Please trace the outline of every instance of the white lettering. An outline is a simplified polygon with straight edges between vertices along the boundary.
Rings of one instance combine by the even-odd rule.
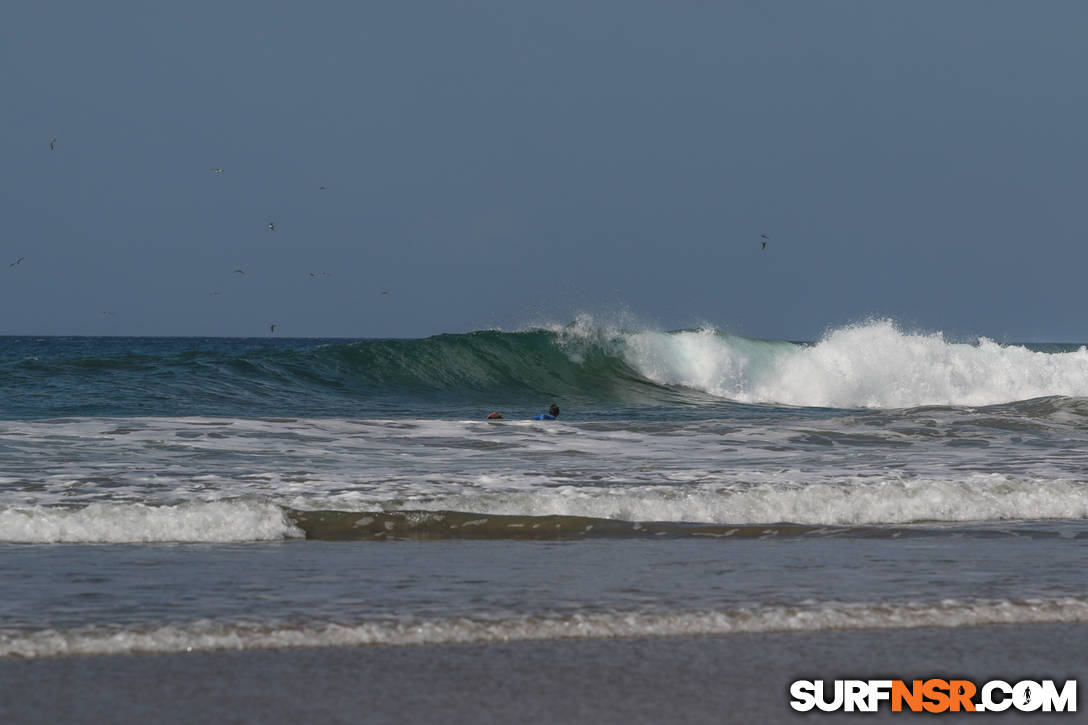
[[[1031,712],[1039,709],[1042,705],[1042,688],[1039,684],[1032,681],[1025,680],[1019,682],[1013,687],[1012,698],[1014,706],[1021,712]]]
[[[1053,711],[1064,712],[1077,712],[1077,680],[1066,680],[1060,694],[1057,690],[1054,681],[1046,680],[1042,684],[1045,701],[1043,710],[1047,712]]]
[[[790,689],[790,693],[793,699],[790,704],[793,709],[797,711],[806,712],[810,710],[816,705],[815,690],[815,684],[811,681],[799,680],[792,683]]]
[[[880,706],[880,701],[890,701],[892,682],[891,680],[870,680],[869,683],[868,712],[876,712]]]
[[[817,706],[821,711],[830,712],[838,710],[842,705],[844,700],[843,681],[839,680],[834,680],[834,697],[830,702],[825,699],[824,687],[825,683],[821,680],[816,682],[817,688],[816,692]]]
[[[845,711],[849,712],[858,711],[868,711],[867,704],[867,682],[860,680],[849,680],[844,682],[845,688],[844,696],[845,704]]]
[[[1003,711],[1008,709],[1012,704],[1012,700],[1007,696],[1012,694],[1012,687],[1009,683],[999,680],[993,680],[986,683],[981,690],[981,698],[983,707],[976,706],[976,710],[981,709],[985,711]],[[999,699],[994,699],[992,694],[995,690],[1001,692],[1003,696]]]
[[[971,701],[964,699],[964,693],[975,688],[972,682],[955,680],[950,690],[949,707],[956,710],[973,705],[976,712],[1001,712],[1013,707],[1020,712],[1077,712],[1077,680],[1063,681],[1060,686],[1052,680],[1035,681],[1023,680],[1014,684],[1001,680],[992,680],[984,684],[978,692],[978,698]],[[797,680],[790,685],[791,707],[796,711],[807,712],[816,708],[825,712],[843,710],[847,712],[877,712],[883,702],[892,702],[893,685],[903,684],[900,680]],[[941,684],[942,680],[927,680],[927,687]],[[911,709],[918,709],[918,701],[911,699]],[[925,710],[932,706],[925,702]],[[900,697],[914,697],[908,694]]]

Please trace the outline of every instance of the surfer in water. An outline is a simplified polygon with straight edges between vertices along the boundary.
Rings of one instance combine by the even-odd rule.
[[[553,403],[549,408],[548,412],[539,414],[533,417],[532,420],[556,420],[559,416],[559,406]],[[489,413],[486,417],[486,419],[491,420],[504,419],[501,413],[496,411]]]
[[[554,420],[559,417],[560,411],[559,406],[553,403],[550,407],[547,413],[542,413],[533,417],[533,420]]]

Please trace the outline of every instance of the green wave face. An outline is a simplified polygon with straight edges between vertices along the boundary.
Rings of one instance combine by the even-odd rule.
[[[457,335],[442,335],[421,340],[354,342],[326,353],[336,357],[355,378],[354,383],[378,392],[396,389],[402,393],[423,392],[465,394],[482,394],[502,400],[524,400],[526,395],[561,398],[566,400],[647,403],[674,399],[680,389],[655,383],[637,372],[623,357],[621,338],[588,340],[567,338],[560,332],[539,330],[526,332],[483,331]]]
[[[0,371],[13,383],[0,390],[0,415],[14,418],[34,415],[144,415],[317,416],[408,414],[425,416],[472,407],[524,407],[523,412],[545,408],[550,402],[646,405],[684,400],[684,387],[659,384],[638,373],[623,357],[623,334],[574,336],[561,329],[517,332],[484,331],[411,339],[343,341],[149,338],[138,346],[94,338],[44,341],[8,338],[0,343]]]

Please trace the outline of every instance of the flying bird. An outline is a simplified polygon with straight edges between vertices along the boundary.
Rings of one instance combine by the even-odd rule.
[[[209,170],[211,170],[216,174],[220,174],[224,172],[224,169],[220,168],[213,167]]]
[[[270,334],[274,333],[277,326],[276,324],[271,324],[270,327]]]
[[[767,245],[767,242],[765,241],[764,240],[761,244],[761,249],[765,249]]]
[[[55,150],[55,144],[58,138],[54,137],[53,137],[50,142],[50,148],[51,150]]]
[[[268,225],[268,229],[271,231],[275,231],[275,223],[273,222],[269,222]]]
[[[387,295],[389,294],[389,290],[387,289],[383,289],[381,292],[382,295]]]
[[[326,186],[322,185],[320,187],[319,185],[319,190],[325,190],[326,188]]]
[[[243,274],[244,275],[245,273],[243,269],[238,268],[233,270],[233,273]]]
[[[20,258],[19,258],[15,261],[9,264],[9,267],[13,267],[21,263],[21,262],[26,258],[21,256]]]
[[[771,238],[766,234],[761,232],[760,237],[764,240],[768,240]],[[765,249],[767,245],[767,241],[763,241],[761,245],[761,249]]]

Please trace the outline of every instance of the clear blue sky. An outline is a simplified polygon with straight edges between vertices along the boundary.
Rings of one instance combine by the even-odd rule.
[[[1088,341],[1084,281],[1088,260],[1088,4],[1079,1],[745,2],[507,0],[391,2],[7,2],[0,11],[0,334],[265,335],[271,322],[283,336],[414,336],[569,320],[581,312],[667,329],[708,325],[759,338],[814,339],[826,329],[872,316],[891,317],[908,328],[1009,341]]]

